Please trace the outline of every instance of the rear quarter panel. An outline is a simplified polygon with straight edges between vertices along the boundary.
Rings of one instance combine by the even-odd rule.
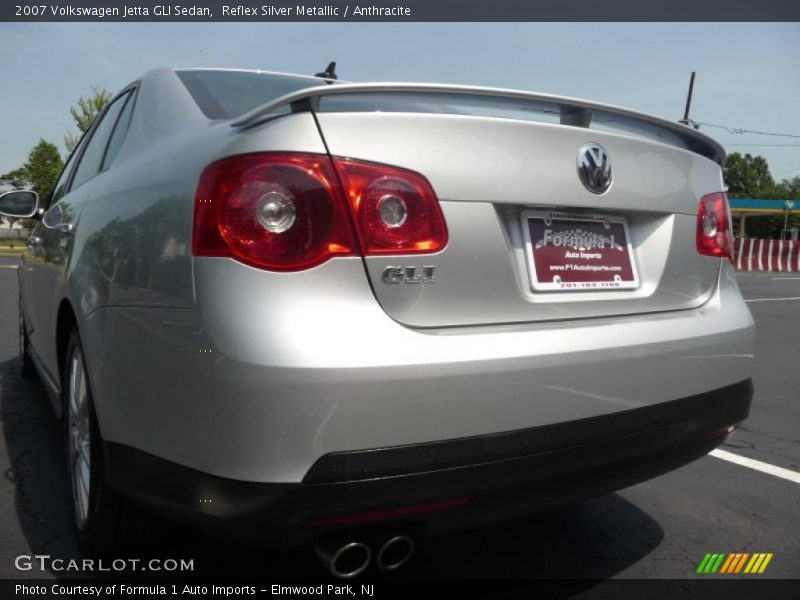
[[[247,152],[289,150],[320,153],[325,151],[312,116],[307,114],[286,117],[243,132],[234,129],[224,122],[211,122],[204,118],[184,118],[182,126],[160,130],[156,123],[167,117],[155,107],[165,84],[157,81],[149,88],[145,79],[141,87],[142,98],[131,126],[130,138],[110,170],[98,176],[91,200],[86,204],[76,235],[70,282],[96,398],[96,408],[101,428],[107,439],[117,439],[130,422],[125,416],[141,407],[142,395],[151,396],[157,404],[177,402],[176,394],[192,396],[185,378],[176,386],[163,380],[176,373],[172,361],[176,356],[166,348],[177,345],[185,350],[187,338],[192,341],[192,351],[208,344],[203,331],[203,319],[195,295],[191,247],[193,211],[197,181],[203,169],[210,163],[225,156]],[[163,349],[160,356],[142,357],[142,347]],[[166,368],[154,372],[152,359]],[[179,118],[174,107],[169,111],[173,118]],[[135,325],[120,328],[122,322]],[[151,109],[157,116],[146,114]]]

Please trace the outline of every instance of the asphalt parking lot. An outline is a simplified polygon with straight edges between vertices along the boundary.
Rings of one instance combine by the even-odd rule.
[[[709,455],[681,469],[645,483],[560,510],[491,528],[423,541],[409,565],[394,576],[421,578],[695,578],[695,570],[707,552],[767,552],[775,554],[764,576],[776,578],[800,578],[800,482]],[[21,554],[45,554],[66,559],[79,556],[72,528],[60,427],[38,382],[22,380],[17,369],[17,259],[0,255],[0,472],[0,578],[65,576],[61,573],[15,570],[13,558]],[[755,376],[756,395],[750,418],[731,440],[722,447],[724,457],[744,457],[800,474],[800,274],[742,273],[738,279],[759,327]],[[172,525],[160,523],[153,527],[146,553],[165,557],[194,559],[196,573],[215,575],[320,576],[320,570],[309,551],[267,558],[255,550],[226,545]]]

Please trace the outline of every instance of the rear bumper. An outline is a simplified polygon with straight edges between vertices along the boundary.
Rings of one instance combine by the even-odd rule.
[[[300,545],[332,530],[393,522],[395,527],[409,528],[419,535],[464,529],[518,517],[640,482],[699,458],[724,441],[735,426],[747,417],[753,392],[750,379],[720,389],[656,405],[560,424],[443,442],[325,455],[310,469],[302,483],[269,484],[230,480],[191,469],[121,444],[107,443],[107,478],[122,493],[156,511],[189,524],[277,547]]]
[[[704,306],[691,310],[621,317],[432,330],[409,329],[391,320],[375,301],[359,260],[341,259],[275,282],[280,273],[262,272],[226,259],[206,259],[197,270],[213,269],[213,276],[198,279],[199,309],[135,308],[118,307],[95,311],[82,325],[103,438],[220,478],[269,484],[302,482],[319,460],[330,455],[477,437],[568,423],[651,407],[725,387],[751,376],[754,337],[752,317],[738,290],[730,264],[724,260],[718,289]]]

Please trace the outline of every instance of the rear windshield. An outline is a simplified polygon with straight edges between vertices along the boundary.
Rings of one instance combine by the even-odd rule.
[[[324,80],[318,78],[243,71],[199,70],[184,70],[176,72],[200,109],[210,119],[228,119],[237,117],[264,103],[295,91],[324,84]]]
[[[489,95],[479,96],[449,92],[443,93],[419,91],[387,91],[376,93],[342,94],[323,96],[318,109],[322,112],[368,112],[375,111],[390,112],[444,114],[501,118],[559,124],[565,107],[556,100],[506,97]],[[665,126],[622,114],[597,108],[592,110],[590,129],[626,134],[673,145],[680,148],[688,148],[687,142]],[[700,153],[708,156],[708,150],[696,149]]]

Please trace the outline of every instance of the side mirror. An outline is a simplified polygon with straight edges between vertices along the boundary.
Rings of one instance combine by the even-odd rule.
[[[0,195],[0,215],[13,218],[29,218],[34,217],[37,213],[39,198],[37,193],[32,191],[10,191]]]

